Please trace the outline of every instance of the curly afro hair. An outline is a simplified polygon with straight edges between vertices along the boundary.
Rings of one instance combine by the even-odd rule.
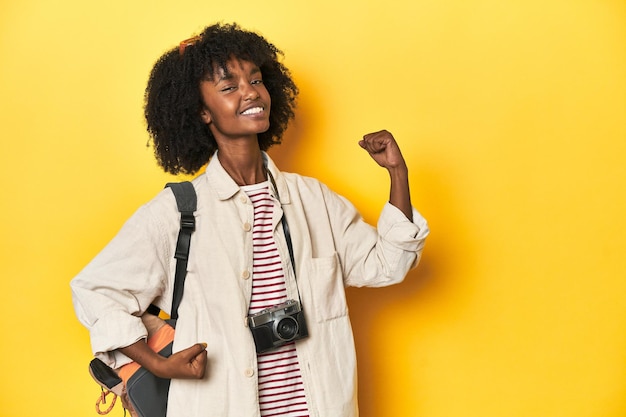
[[[194,174],[205,164],[217,149],[216,141],[209,129],[199,116],[203,106],[200,90],[200,81],[207,76],[212,76],[216,68],[226,68],[227,61],[233,57],[251,62],[260,68],[265,85],[271,97],[270,127],[267,131],[259,134],[258,139],[261,150],[268,150],[272,145],[280,143],[282,136],[294,114],[298,90],[288,70],[278,59],[284,54],[272,44],[256,33],[241,29],[236,23],[230,24],[216,24],[205,28],[199,36],[190,41],[183,51],[177,47],[168,51],[159,58],[152,69],[145,93],[144,113],[147,123],[147,128],[154,145],[155,156],[159,165],[167,172],[174,174]]]

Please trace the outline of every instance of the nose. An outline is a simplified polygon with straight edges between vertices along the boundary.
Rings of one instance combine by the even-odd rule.
[[[242,91],[243,97],[245,101],[250,101],[258,99],[260,95],[256,88],[248,83],[243,83],[246,85],[245,86]]]

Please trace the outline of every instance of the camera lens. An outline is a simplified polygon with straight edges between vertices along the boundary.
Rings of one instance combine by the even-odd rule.
[[[297,336],[299,328],[297,322],[292,316],[286,316],[281,319],[275,324],[275,332],[277,337],[285,341],[291,340]]]

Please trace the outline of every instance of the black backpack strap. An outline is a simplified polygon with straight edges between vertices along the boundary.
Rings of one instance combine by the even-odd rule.
[[[197,207],[197,198],[194,187],[189,181],[177,183],[169,183],[165,186],[171,188],[175,196],[178,208],[181,214],[180,227],[175,254],[176,262],[176,266],[175,279],[170,317],[174,320],[178,318],[178,308],[181,302],[183,294],[190,248],[191,235],[195,229],[195,220],[194,213]]]

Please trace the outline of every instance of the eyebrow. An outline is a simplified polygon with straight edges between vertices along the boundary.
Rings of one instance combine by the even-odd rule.
[[[221,68],[224,73],[223,76],[219,76],[215,82],[218,83],[222,81],[225,81],[230,80],[234,78],[234,75],[230,72],[223,68]],[[261,73],[261,71],[259,67],[255,65],[250,72],[249,76],[255,75]]]
[[[217,77],[216,83],[218,83],[222,81],[233,79],[234,77],[232,73],[224,71],[224,75],[222,76]]]

